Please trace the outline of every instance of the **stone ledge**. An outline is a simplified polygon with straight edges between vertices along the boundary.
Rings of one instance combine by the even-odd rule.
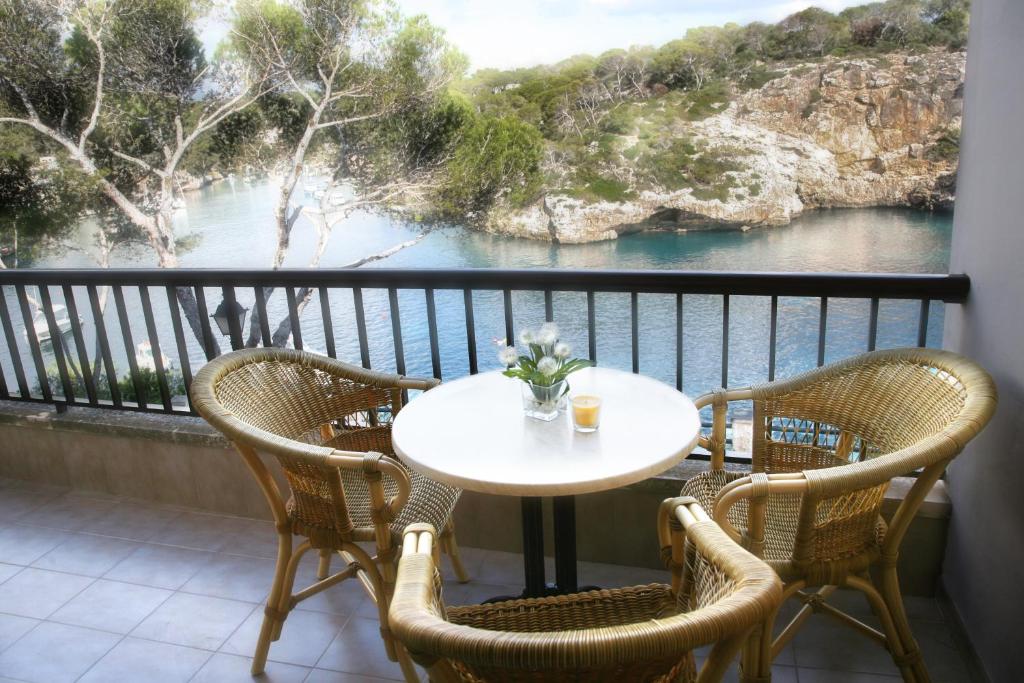
[[[56,431],[97,433],[105,435],[158,440],[164,443],[229,448],[230,444],[222,435],[200,418],[186,415],[171,415],[73,406],[61,414],[49,405],[0,400],[0,424],[40,428]],[[623,488],[641,492],[658,494],[667,497],[678,495],[680,488],[690,478],[708,469],[707,460],[687,459],[659,475]],[[929,493],[918,512],[918,516],[932,518],[946,518],[950,516],[951,505],[944,481],[939,481]],[[886,494],[887,513],[891,514],[913,485],[914,478],[901,477],[894,480]],[[742,472],[750,469],[744,464],[726,463],[726,470]]]

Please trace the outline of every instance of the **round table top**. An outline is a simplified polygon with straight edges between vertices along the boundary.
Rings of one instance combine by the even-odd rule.
[[[602,400],[599,430],[583,434],[573,430],[570,409],[549,423],[524,416],[522,408],[521,381],[492,371],[447,382],[411,400],[397,415],[392,428],[393,449],[409,466],[436,480],[476,492],[521,496],[546,496],[579,494],[606,490],[634,483],[662,472],[687,456],[696,444],[700,427],[699,415],[692,401],[674,388],[649,377],[605,368],[587,368],[570,375],[570,394],[597,394]]]

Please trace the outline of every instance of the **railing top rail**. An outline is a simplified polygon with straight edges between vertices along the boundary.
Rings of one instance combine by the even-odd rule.
[[[237,286],[313,286],[413,289],[533,290],[668,293],[903,299],[931,299],[963,304],[970,290],[970,278],[964,274],[732,272],[663,270],[485,269],[368,269],[281,269],[277,270],[207,269],[36,269],[0,270],[0,284],[52,285]]]

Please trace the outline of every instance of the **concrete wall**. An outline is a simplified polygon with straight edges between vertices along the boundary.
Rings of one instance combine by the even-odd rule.
[[[972,293],[966,306],[947,308],[945,346],[977,360],[991,372],[999,386],[1000,402],[996,418],[954,463],[947,478],[954,507],[944,569],[944,584],[992,681],[1019,681],[1024,675],[1024,648],[1019,646],[1024,628],[1024,451],[1024,261],[1024,0],[976,0],[972,6],[958,190],[955,214],[951,272],[967,272],[972,278]]]

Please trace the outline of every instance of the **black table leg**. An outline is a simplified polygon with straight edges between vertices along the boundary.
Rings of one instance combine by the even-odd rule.
[[[545,574],[542,500],[538,497],[525,497],[521,499],[524,569],[526,583],[523,597],[538,597],[547,594]]]
[[[545,574],[543,514],[541,497],[525,497],[521,498],[525,588],[520,596],[497,596],[485,602],[496,602],[522,598],[530,598],[572,593],[579,591],[577,573],[576,550],[575,502],[574,496],[553,497],[555,556],[555,584],[547,584]],[[587,591],[593,587],[584,587]]]
[[[559,496],[553,498],[555,563],[556,571],[556,590],[560,593],[574,593],[578,590],[577,577],[576,545],[575,496]]]

